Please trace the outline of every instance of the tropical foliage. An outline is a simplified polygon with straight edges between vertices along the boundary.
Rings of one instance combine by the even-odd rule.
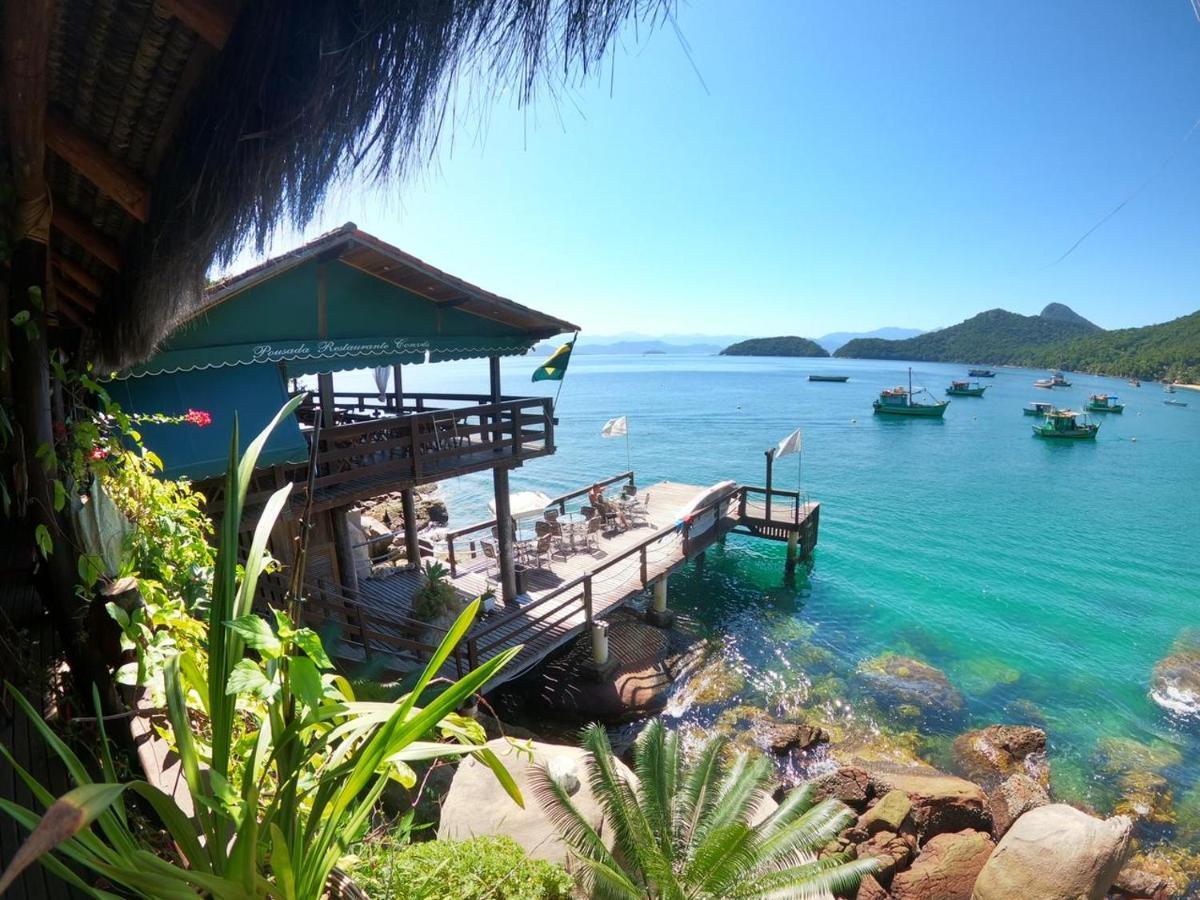
[[[428,841],[409,845],[405,833],[399,841],[379,840],[364,843],[351,870],[356,883],[370,896],[392,900],[566,900],[573,895],[574,883],[570,875],[560,866],[527,857],[524,850],[512,839],[504,836],[484,836],[465,841]]]
[[[1030,356],[1027,364],[1045,367],[1060,367],[1072,370],[1146,379],[1168,379],[1181,382],[1200,383],[1200,311],[1168,322],[1137,328],[1121,329],[1084,336]]]
[[[816,897],[827,891],[848,892],[856,888],[862,876],[879,868],[875,859],[852,859],[841,852],[818,858],[817,853],[856,818],[839,800],[815,801],[812,787],[805,785],[790,792],[776,810],[756,824],[754,814],[769,797],[771,766],[767,759],[738,754],[727,765],[724,739],[711,738],[693,755],[685,757],[679,736],[655,720],[645,727],[635,746],[635,787],[620,774],[604,728],[593,724],[583,733],[583,746],[588,750],[587,775],[591,789],[611,824],[616,846],[610,852],[604,839],[575,807],[568,792],[544,768],[537,772],[535,790],[545,812],[581,863],[584,886],[601,898],[711,898]]]
[[[412,606],[413,612],[416,617],[426,621],[434,621],[450,610],[456,595],[453,585],[449,580],[449,570],[441,562],[431,561],[425,563],[423,568],[424,582],[415,594]]]
[[[720,355],[733,356],[819,357],[827,357],[831,354],[813,340],[795,336],[773,337],[749,339],[731,345],[722,350]]]
[[[170,795],[142,780],[119,782],[105,741],[99,782],[14,689],[9,691],[53,752],[63,761],[76,787],[56,800],[0,748],[46,811],[43,816],[0,797],[0,809],[32,833],[0,879],[0,892],[35,859],[90,896],[115,897],[91,886],[63,864],[66,859],[127,893],[148,898],[193,898],[197,891],[219,898],[271,897],[286,900],[318,900],[337,861],[362,834],[376,801],[391,778],[411,787],[416,781],[409,763],[473,753],[491,767],[516,802],[521,795],[498,759],[486,747],[482,727],[454,713],[517,652],[503,653],[432,697],[425,690],[474,620],[478,601],[466,609],[408,693],[392,703],[357,703],[347,681],[334,673],[318,635],[299,626],[299,598],[290,596],[287,609],[271,611],[270,621],[252,611],[258,581],[268,563],[267,541],[292,487],[280,488],[265,504],[243,565],[238,562],[240,522],[250,476],[269,433],[299,403],[299,398],[286,405],[237,460],[238,434],[235,425],[226,484],[226,512],[220,528],[205,629],[206,660],[185,651],[171,654],[164,667],[166,701],[171,731],[195,811],[183,810]],[[173,852],[155,852],[134,827],[124,802],[130,793],[139,797],[155,812],[171,837]]]

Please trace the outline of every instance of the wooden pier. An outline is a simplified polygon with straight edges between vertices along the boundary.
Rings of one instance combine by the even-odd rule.
[[[796,492],[729,484],[701,506],[692,507],[693,501],[713,489],[674,482],[662,482],[636,491],[647,512],[645,524],[601,535],[594,549],[565,554],[521,570],[521,600],[517,605],[500,603],[468,632],[442,674],[454,678],[518,643],[524,650],[488,687],[493,687],[521,675],[643,591],[665,582],[667,577],[732,532],[789,543],[789,559],[810,557],[818,539],[819,505]],[[305,619],[312,628],[336,628],[341,636],[339,655],[348,661],[381,660],[385,669],[402,672],[424,662],[444,633],[412,617],[412,599],[424,580],[420,572],[398,569],[389,574],[360,580],[358,597],[351,597],[324,582],[310,583]],[[481,552],[494,524],[494,520],[447,532],[446,558],[455,590],[464,601],[497,590],[497,566]],[[586,495],[587,487],[552,500],[564,512]],[[601,485],[634,484],[632,471],[603,481]]]

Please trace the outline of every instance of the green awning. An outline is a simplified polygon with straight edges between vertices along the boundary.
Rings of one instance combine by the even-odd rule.
[[[290,376],[385,365],[524,354],[539,340],[538,334],[459,308],[452,302],[436,302],[338,260],[311,260],[216,301],[200,315],[179,326],[151,360],[122,373],[120,377],[137,377],[262,364],[285,365]]]
[[[182,415],[193,409],[210,413],[212,424],[202,428],[191,424],[138,426],[144,444],[164,461],[164,477],[200,480],[225,473],[235,414],[239,425],[240,451],[265,427],[287,399],[283,377],[276,366],[239,366],[112,381],[105,386],[112,397],[128,413]],[[260,459],[260,467],[280,463],[302,463],[308,460],[308,444],[294,416],[280,423],[269,438]]]

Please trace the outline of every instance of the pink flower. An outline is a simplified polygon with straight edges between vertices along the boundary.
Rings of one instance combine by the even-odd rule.
[[[207,412],[193,409],[189,409],[187,413],[183,418],[184,421],[195,425],[202,428],[211,424],[212,420],[211,414]]]
[[[98,461],[107,458],[109,454],[109,450],[100,446],[95,446],[90,453],[90,459]]]

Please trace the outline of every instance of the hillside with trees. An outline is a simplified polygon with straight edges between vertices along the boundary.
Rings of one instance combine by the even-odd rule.
[[[1168,378],[1173,381],[1200,383],[1200,311],[1168,322],[1142,327],[1100,332],[1031,353],[1025,364],[1033,366],[1060,367],[1076,371],[1149,379]]]
[[[1101,331],[1099,327],[1060,304],[1051,304],[1037,316],[1026,316],[998,309],[983,312],[957,325],[898,341],[867,339],[852,340],[835,352],[835,357],[1024,365],[1033,351]]]
[[[721,351],[720,355],[729,356],[817,357],[830,357],[829,352],[812,340],[796,336],[778,336],[774,337],[749,339],[732,344]]]

